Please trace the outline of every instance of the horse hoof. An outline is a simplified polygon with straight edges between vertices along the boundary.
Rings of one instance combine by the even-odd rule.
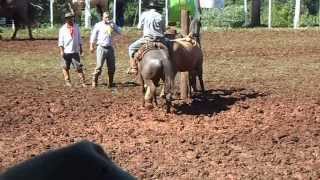
[[[148,103],[148,104],[145,105],[145,107],[148,111],[149,110],[153,109],[153,105]]]
[[[160,94],[159,97],[163,99],[165,99],[165,94]]]

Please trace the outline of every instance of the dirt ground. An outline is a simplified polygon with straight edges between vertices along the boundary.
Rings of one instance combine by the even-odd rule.
[[[118,165],[140,179],[320,179],[320,119],[319,72],[299,84],[305,83],[305,89],[293,90],[287,85],[287,81],[228,81],[212,79],[210,74],[218,74],[216,69],[207,69],[215,64],[214,58],[226,59],[224,63],[240,57],[264,59],[264,63],[299,57],[306,57],[306,61],[319,59],[320,45],[312,40],[308,47],[297,44],[320,36],[317,32],[285,33],[287,32],[259,33],[239,32],[207,33],[202,37],[206,60],[205,79],[207,91],[205,97],[196,94],[191,102],[185,104],[176,99],[172,113],[166,114],[162,107],[148,110],[141,107],[139,87],[132,86],[116,79],[116,89],[67,88],[62,86],[61,81],[54,77],[32,78],[30,74],[26,77],[12,73],[1,73],[0,82],[0,172],[13,165],[43,152],[86,139],[100,144]],[[48,51],[48,49],[56,49],[56,41],[0,41],[1,52],[9,52],[34,54],[57,53]],[[282,40],[302,36],[299,40],[285,44]],[[283,44],[275,47],[265,42],[267,38],[275,44]],[[126,39],[120,43],[128,43]],[[302,61],[300,66],[304,67]],[[275,38],[279,35],[280,39]]]

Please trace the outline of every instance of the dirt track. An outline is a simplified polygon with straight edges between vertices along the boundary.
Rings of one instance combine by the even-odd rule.
[[[85,139],[101,144],[114,161],[139,179],[270,179],[274,178],[291,179],[320,179],[320,111],[319,86],[313,87],[314,91],[302,97],[303,91],[297,92],[277,91],[278,84],[271,91],[267,85],[251,89],[252,84],[233,83],[238,85],[229,85],[224,82],[210,83],[211,78],[207,77],[207,101],[197,95],[191,104],[186,104],[176,101],[173,114],[166,114],[160,107],[149,111],[140,107],[139,87],[128,87],[119,81],[115,90],[101,89],[96,90],[76,88],[69,89],[62,87],[54,78],[46,77],[46,84],[43,80],[31,79],[13,75],[7,76],[0,73],[0,171],[42,152],[59,147]],[[312,57],[319,55],[319,47],[308,48],[304,51],[299,48],[289,47],[283,49],[268,47],[262,48],[246,45],[219,47],[208,45],[212,42],[210,37],[215,40],[214,44],[226,42],[217,34],[205,36],[206,57],[218,56],[228,58],[254,56],[262,57],[266,56],[272,60],[282,57],[293,57],[297,55]],[[20,45],[26,42],[0,42],[0,46],[3,51],[9,51],[8,47]],[[237,35],[231,33],[224,36],[231,39],[235,37],[239,38],[250,39],[253,35],[249,33],[241,33]],[[39,42],[33,41],[20,48],[21,53],[32,50],[29,47],[39,46]],[[55,41],[41,41],[41,47],[55,48]],[[244,52],[244,47],[251,49]],[[32,53],[43,53],[41,50]],[[207,64],[212,63],[207,60]]]

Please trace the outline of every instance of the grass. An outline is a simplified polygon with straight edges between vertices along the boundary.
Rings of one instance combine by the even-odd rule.
[[[57,39],[58,33],[60,26],[55,26],[52,28],[33,28],[32,31],[33,35],[35,39]],[[13,31],[12,28],[6,27],[4,28],[0,28],[0,35],[1,35],[3,39],[10,39],[12,35]],[[17,34],[17,37],[20,39],[28,39],[29,37],[27,28],[23,28],[25,29],[20,29]],[[92,30],[85,28],[81,27],[81,33],[83,37],[87,37],[90,35],[90,31]],[[126,33],[131,32],[136,32],[135,28],[124,27],[123,29],[122,27],[122,31]]]
[[[318,57],[320,50],[318,44],[319,34],[317,29],[292,31],[291,29],[276,29],[271,31],[259,29],[255,30],[251,29],[238,29],[236,30],[223,30],[211,32],[206,32],[202,37],[205,57],[204,68],[204,78],[206,82],[207,89],[212,89],[236,87],[243,87],[282,96],[306,96],[319,97],[320,93],[319,89],[320,61]],[[53,40],[48,48],[37,51],[33,51],[31,47],[24,52],[11,49],[0,51],[0,75],[4,76],[8,74],[12,74],[26,78],[34,78],[50,79],[57,83],[62,79],[59,64],[58,50],[56,46],[56,40]],[[116,50],[117,64],[116,82],[124,82],[132,79],[125,72],[128,67],[128,63],[127,46],[138,37],[139,33],[133,29],[127,28],[123,30],[122,36],[118,36],[114,42]],[[85,55],[83,59],[86,75],[90,77],[95,65],[95,54],[88,53],[88,41],[89,31],[82,29],[84,38],[84,43]],[[58,28],[53,29],[44,29],[34,30],[35,37],[50,38],[56,38]],[[10,29],[5,29],[3,33],[4,38],[8,38],[10,33]],[[12,44],[12,42],[0,42],[0,47]],[[26,30],[20,35],[26,38]],[[17,45],[21,42],[13,42]]]

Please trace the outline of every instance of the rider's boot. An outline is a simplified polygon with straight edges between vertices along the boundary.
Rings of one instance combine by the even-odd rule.
[[[128,74],[132,74],[137,75],[138,71],[138,69],[136,61],[135,62],[134,58],[130,58],[130,62],[129,60],[130,64],[130,67],[127,72]]]

